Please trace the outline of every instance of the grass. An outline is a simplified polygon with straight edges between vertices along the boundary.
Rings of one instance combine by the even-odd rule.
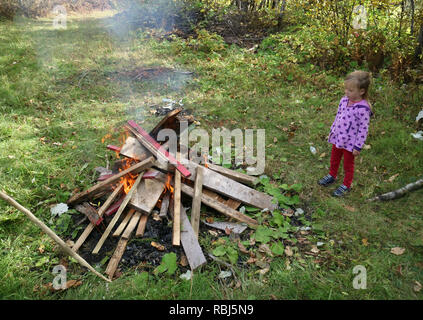
[[[423,219],[421,215],[423,189],[395,201],[367,203],[366,198],[395,189],[420,177],[423,166],[422,143],[409,134],[418,130],[413,121],[421,107],[423,92],[422,87],[410,86],[402,90],[382,74],[374,79],[372,98],[375,113],[367,143],[371,149],[364,150],[357,161],[353,192],[343,200],[330,197],[330,189],[321,189],[315,182],[328,171],[330,150],[326,137],[341,97],[343,78],[307,64],[288,63],[279,56],[263,50],[253,53],[235,46],[227,47],[215,39],[204,38],[199,42],[179,40],[159,42],[150,37],[148,32],[123,33],[108,20],[109,13],[70,17],[67,30],[54,30],[49,19],[0,22],[0,111],[0,187],[53,228],[58,228],[54,220],[50,225],[50,205],[66,201],[75,188],[84,189],[92,183],[94,168],[114,160],[114,155],[105,149],[105,143],[119,144],[119,128],[122,122],[135,117],[151,128],[157,120],[148,107],[166,98],[183,99],[184,107],[192,111],[201,128],[266,128],[266,174],[278,183],[303,184],[299,205],[312,220],[313,232],[305,235],[312,243],[323,242],[319,255],[314,258],[295,248],[292,257],[283,256],[272,259],[269,273],[260,275],[254,267],[237,269],[239,285],[218,279],[221,266],[212,262],[194,274],[192,285],[178,276],[156,275],[142,270],[126,273],[109,285],[70,262],[69,279],[82,279],[82,286],[55,293],[33,290],[53,280],[52,268],[63,260],[51,240],[14,209],[0,202],[0,298],[5,299],[330,299],[422,299],[422,291],[414,292],[415,281],[423,282]],[[117,72],[150,66],[160,66],[195,71],[194,79],[167,78],[137,82],[115,77]],[[367,268],[367,290],[353,289],[353,267],[361,264]],[[394,247],[405,247],[405,253],[397,256],[389,252]],[[207,237],[202,240],[203,247],[210,249],[213,238]],[[318,150],[315,156],[309,150],[311,144]],[[112,136],[104,143],[100,140],[108,134]],[[61,237],[71,236],[67,230]],[[387,180],[397,174],[392,183]]]

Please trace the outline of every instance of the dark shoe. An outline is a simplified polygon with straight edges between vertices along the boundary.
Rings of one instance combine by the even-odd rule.
[[[329,173],[328,175],[324,177],[318,181],[318,184],[326,187],[335,182],[335,178],[333,178]]]
[[[332,195],[338,197],[343,197],[346,193],[350,191],[350,188],[349,188],[342,184],[342,185],[337,188]]]

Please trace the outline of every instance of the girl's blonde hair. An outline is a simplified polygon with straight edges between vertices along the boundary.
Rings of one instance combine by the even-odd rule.
[[[368,100],[369,98],[369,88],[371,83],[372,77],[372,73],[364,71],[356,70],[356,71],[349,73],[346,77],[344,81],[355,81],[357,84],[359,89],[364,89],[365,91],[364,96],[363,94],[363,99]]]

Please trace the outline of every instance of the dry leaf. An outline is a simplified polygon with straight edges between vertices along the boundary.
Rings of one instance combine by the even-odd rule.
[[[257,260],[257,258],[250,257],[247,261],[248,264],[252,264],[256,262]]]
[[[259,251],[260,252],[268,254],[269,256],[273,256],[273,254],[271,250],[270,249],[267,244],[261,244],[258,249]]]
[[[40,248],[39,246],[38,251],[42,254],[43,254],[45,250],[43,249],[45,249],[44,245],[40,245]]]
[[[311,251],[310,249],[311,252],[316,254],[320,252],[320,250],[316,247],[318,246],[313,245]]]
[[[225,229],[225,233],[226,235],[230,235],[232,231],[233,230],[227,227]]]
[[[414,284],[413,290],[416,292],[420,292],[422,288],[422,284],[417,281],[415,281],[415,286]]]
[[[351,212],[356,212],[356,209],[353,207],[346,205],[344,205],[344,208]]]
[[[162,245],[158,243],[153,241],[152,243],[151,241],[151,246],[152,246],[160,251],[164,251],[165,249],[166,248]]]
[[[387,181],[389,182],[393,182],[395,179],[395,178],[399,176],[399,173],[396,174],[390,177]]]
[[[326,153],[322,153],[320,156],[320,158],[322,158],[326,156]]]
[[[204,220],[206,220],[206,222],[211,224],[214,223],[214,218],[212,217],[208,217]]]
[[[276,137],[274,137],[273,140],[274,144],[275,143],[278,141]]]
[[[238,242],[238,247],[241,252],[244,253],[248,254],[249,253],[248,251],[243,244],[239,241]]]
[[[365,238],[363,238],[362,241],[363,246],[368,246],[368,240]]]
[[[402,269],[402,265],[399,265],[396,270],[396,271],[399,275],[403,276]]]
[[[218,236],[218,232],[217,232],[213,230],[208,230],[209,233],[213,236],[217,237]]]
[[[285,250],[285,254],[289,257],[293,255],[293,252],[290,246],[286,246]]]
[[[184,267],[188,265],[188,261],[186,255],[182,255],[180,261],[180,265]]]
[[[401,255],[405,252],[405,248],[397,247],[393,248],[392,248],[390,252],[396,255]]]

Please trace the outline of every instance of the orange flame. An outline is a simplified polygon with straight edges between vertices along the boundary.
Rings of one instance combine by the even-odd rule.
[[[138,174],[135,174],[129,173],[124,176],[120,178],[120,183],[123,184],[123,189],[126,195],[130,191],[135,181],[138,176]],[[123,163],[123,167],[118,171],[123,171],[127,169],[132,166],[132,165],[135,161],[133,159],[129,158],[128,159],[124,159]]]
[[[203,155],[204,161],[204,165],[207,169],[208,167],[207,159],[208,160],[207,154],[205,154]]]
[[[167,180],[165,186],[165,193],[168,189],[173,196],[174,190],[174,189],[171,184],[172,176],[174,176],[170,173],[168,173],[167,178]]]

